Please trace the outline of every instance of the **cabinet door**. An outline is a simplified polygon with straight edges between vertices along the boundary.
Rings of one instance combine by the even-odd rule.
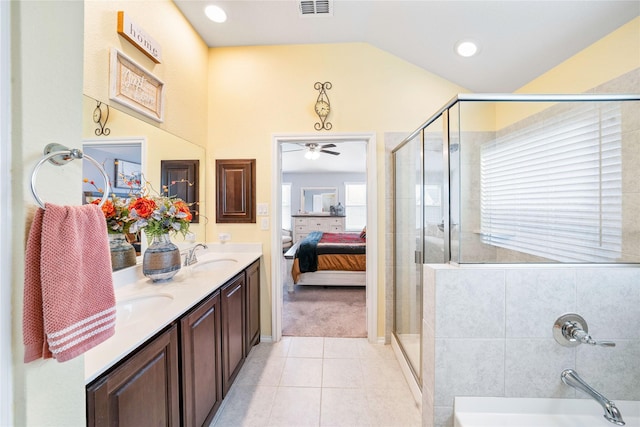
[[[87,387],[87,426],[118,426],[122,427],[157,426],[178,426],[180,421],[178,369],[178,345],[177,329],[175,325],[147,344],[113,371]]]
[[[228,283],[222,287],[221,291],[222,315],[222,342],[223,386],[223,395],[225,397],[233,381],[237,375],[244,361],[245,353],[245,320],[246,316],[245,301],[245,276],[243,271]]]
[[[226,160],[216,159],[216,223],[256,223],[256,159],[248,159]]]
[[[181,329],[182,381],[183,397],[182,401],[183,411],[183,425],[188,427],[208,425],[213,418],[222,401],[221,331],[221,312],[220,293],[216,292],[193,310],[182,318],[180,322]]]
[[[245,270],[246,274],[246,302],[247,318],[246,323],[247,331],[246,333],[245,356],[247,356],[253,346],[259,343],[260,339],[260,275],[259,260],[256,261]]]
[[[191,223],[199,223],[199,217],[198,213],[199,207],[199,160],[161,160],[161,188],[167,190],[167,195],[178,197],[188,204],[192,217]]]

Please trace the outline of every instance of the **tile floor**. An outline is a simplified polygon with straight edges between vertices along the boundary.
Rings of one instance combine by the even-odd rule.
[[[340,338],[284,337],[279,343],[260,343],[251,352],[210,427],[267,426],[287,426],[291,427],[312,426],[400,426],[405,427],[421,425],[421,415],[390,346],[371,344],[364,338]]]

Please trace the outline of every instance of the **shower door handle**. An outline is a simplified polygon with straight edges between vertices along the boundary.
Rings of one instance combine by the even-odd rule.
[[[423,262],[422,251],[420,251],[416,250],[414,253],[414,260],[416,264],[422,264]]]

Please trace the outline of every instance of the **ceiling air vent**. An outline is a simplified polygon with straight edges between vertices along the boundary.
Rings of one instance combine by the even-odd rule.
[[[299,9],[300,16],[308,17],[311,16],[332,16],[333,12],[332,0],[302,0],[298,2],[299,6],[298,11]]]

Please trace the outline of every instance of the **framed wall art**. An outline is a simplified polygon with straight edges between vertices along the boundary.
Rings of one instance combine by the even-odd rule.
[[[111,51],[110,68],[110,99],[156,121],[163,122],[164,83],[137,64],[131,59],[113,47]]]
[[[115,159],[115,181],[114,188],[132,189],[137,190],[141,188],[142,182],[142,177],[141,166],[139,163],[135,163],[119,159]]]

